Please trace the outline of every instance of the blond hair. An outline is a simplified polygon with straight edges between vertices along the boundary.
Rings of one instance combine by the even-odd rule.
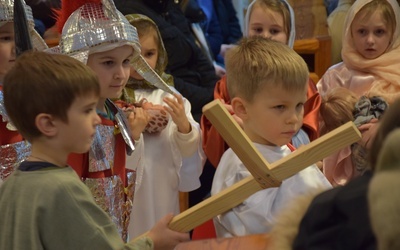
[[[260,36],[246,37],[241,39],[236,47],[228,51],[225,58],[227,75],[227,86],[230,97],[232,98],[239,96],[251,102],[255,94],[267,85],[272,86],[279,86],[288,91],[304,91],[308,81],[309,75],[307,66],[303,59],[293,50],[286,45]]]
[[[335,129],[349,121],[353,121],[355,119],[353,114],[358,98],[353,92],[345,88],[341,87],[337,87],[332,89],[326,93],[326,95],[322,96],[322,100],[320,108],[320,121],[321,119],[320,128],[320,135],[323,135]]]

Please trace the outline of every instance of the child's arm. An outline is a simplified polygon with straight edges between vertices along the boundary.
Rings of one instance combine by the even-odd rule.
[[[135,112],[130,112],[129,117],[128,115],[129,123],[133,139],[137,142],[140,138],[141,133],[143,132],[147,125],[149,121],[149,115],[141,108],[135,108]]]

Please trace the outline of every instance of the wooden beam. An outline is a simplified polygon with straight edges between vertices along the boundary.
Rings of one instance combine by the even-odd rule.
[[[345,146],[349,145],[361,139],[361,134],[352,122],[348,123],[320,138],[301,148],[284,158],[270,165],[261,155],[237,123],[233,119],[219,100],[215,100],[203,108],[203,112],[221,134],[249,170],[260,175],[257,180],[252,175],[246,178],[226,189],[178,215],[174,217],[169,225],[171,229],[182,232],[187,232],[218,215],[238,205],[250,196],[263,188],[279,186],[281,180],[289,177],[299,171],[339,150]]]

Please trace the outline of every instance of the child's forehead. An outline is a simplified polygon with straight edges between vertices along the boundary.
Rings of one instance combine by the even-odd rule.
[[[14,32],[14,23],[12,22],[0,22],[0,32]]]

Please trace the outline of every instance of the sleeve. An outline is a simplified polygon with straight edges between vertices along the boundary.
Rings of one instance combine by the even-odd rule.
[[[129,243],[125,245],[119,235],[114,224],[109,217],[95,202],[90,192],[85,185],[74,176],[75,180],[59,181],[55,184],[56,188],[46,196],[47,209],[41,213],[39,218],[41,226],[39,230],[43,241],[48,249],[138,249],[143,243],[146,247],[141,249],[153,249],[153,242],[149,239],[143,239],[136,243]]]
[[[196,151],[199,146],[200,139],[200,134],[197,128],[193,128],[192,123],[191,126],[191,131],[187,134],[180,133],[177,129],[174,138],[180,152],[183,157],[187,157],[191,155],[196,152]]]
[[[178,132],[176,128],[175,129],[174,140],[179,149],[181,153],[182,158],[181,167],[179,171],[179,190],[185,192],[194,190],[200,187],[200,182],[199,178],[202,172],[206,157],[202,148],[202,142],[200,125],[194,120],[190,112],[191,108],[190,104],[185,98],[184,101],[185,111],[192,128],[191,132],[188,134],[183,134]]]

